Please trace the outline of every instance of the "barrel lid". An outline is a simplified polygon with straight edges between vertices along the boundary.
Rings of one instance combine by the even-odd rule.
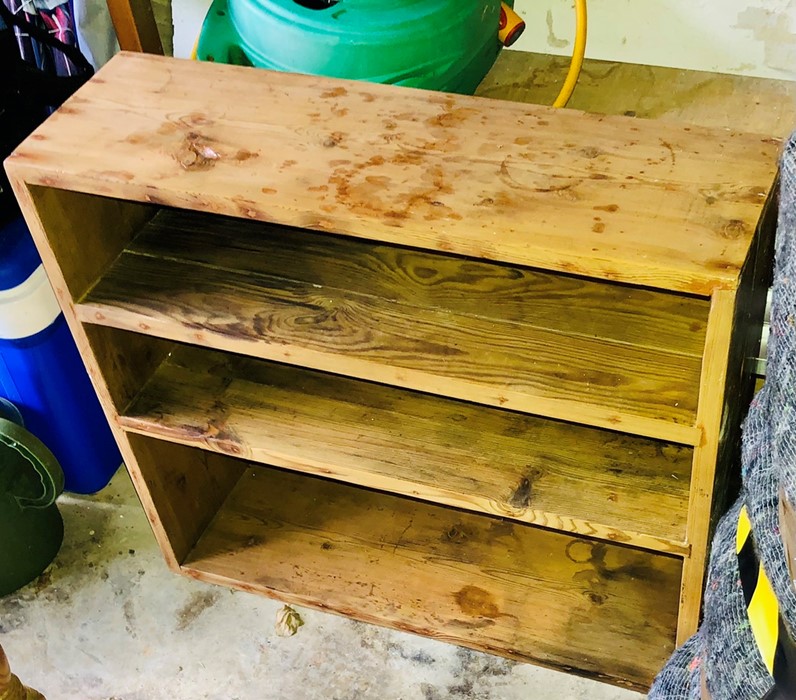
[[[15,405],[6,399],[0,396],[0,418],[7,420],[20,426],[24,426],[24,421],[22,415]]]
[[[0,229],[0,291],[11,289],[23,283],[38,268],[41,263],[36,247],[22,217],[17,217]]]
[[[0,418],[0,494],[9,494],[15,498],[21,508],[46,508],[53,504],[64,488],[64,473],[59,463],[47,446],[26,429],[14,422]]]

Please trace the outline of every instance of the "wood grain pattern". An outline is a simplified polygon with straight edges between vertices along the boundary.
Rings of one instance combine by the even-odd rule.
[[[796,123],[796,83],[790,80],[777,80],[664,67],[586,59],[569,107],[595,113],[630,116],[667,122],[687,123],[712,128],[724,128],[784,138],[791,133]],[[476,94],[484,97],[526,103],[550,105],[557,95],[570,61],[569,56],[556,56],[503,49],[492,69],[478,88]]]
[[[137,491],[148,495],[148,502],[143,504],[150,522],[168,538],[167,561],[174,569],[184,560],[215,515],[246,467],[241,463],[232,462],[217,454],[192,450],[183,446],[134,434],[127,434],[125,438],[132,453],[135,467],[131,474]]]
[[[174,343],[157,338],[127,332],[105,326],[84,325],[82,329],[90,346],[97,364],[99,379],[105,386],[114,408],[111,418],[127,407],[174,347]]]
[[[733,288],[776,168],[778,141],[769,137],[553,109],[394,87],[183,61],[140,54],[118,55],[8,159],[9,172],[30,182],[336,232],[547,269],[706,295],[715,287]]]
[[[16,189],[17,199],[30,198],[29,217],[41,218],[38,227],[27,222],[32,230],[40,228],[48,233],[46,239],[36,237],[39,250],[49,247],[58,264],[67,288],[58,298],[66,301],[79,299],[101,275],[109,264],[118,256],[144,223],[157,212],[157,208],[123,200],[86,195],[79,192],[34,186]],[[50,275],[58,295],[57,277]]]
[[[773,275],[773,252],[776,227],[778,190],[775,186],[770,195],[742,273],[740,286],[734,297],[718,291],[714,296],[706,346],[698,414],[698,419],[705,432],[705,440],[694,452],[693,478],[689,499],[688,540],[691,544],[691,556],[685,561],[680,620],[678,624],[678,642],[682,643],[695,631],[699,622],[704,574],[711,538],[718,520],[725,512],[738,487],[740,476],[742,422],[754,392],[753,360],[757,353],[765,311],[766,297]]]
[[[677,642],[682,645],[696,630],[699,623],[704,576],[709,544],[708,540],[714,483],[716,476],[716,463],[721,436],[724,393],[729,361],[728,355],[732,333],[736,294],[725,290],[719,290],[713,295],[700,389],[698,420],[704,436],[702,443],[695,449],[689,500],[688,540],[691,545],[691,555],[684,561],[680,611],[678,622]]]
[[[435,393],[466,400],[693,445],[699,434],[694,425],[700,358],[583,335],[569,335],[539,327],[499,320],[499,300],[492,315],[472,316],[418,306],[396,304],[384,298],[294,280],[286,267],[283,278],[124,252],[76,310],[82,321],[153,334],[166,338]]]
[[[606,284],[579,277],[558,274],[343,237],[182,210],[165,209],[157,214],[131,243],[127,250],[155,257],[202,264],[221,269],[256,273],[364,295],[410,307],[422,307],[498,321],[508,321],[563,333],[612,340],[631,345],[702,357],[709,304],[705,299],[616,284]]]
[[[677,605],[677,583],[681,566],[679,559],[548,531],[261,467],[245,474],[183,566],[184,572],[201,579],[231,586],[476,648],[642,688],[647,686],[672,649]]]
[[[556,529],[683,554],[691,455],[691,449],[521,415],[282,365],[183,346],[173,353],[118,422],[125,429],[256,461]]]
[[[122,54],[31,136],[6,163],[14,188],[168,564],[190,575],[453,641],[467,646],[643,687],[697,622],[710,522],[726,490],[744,385],[743,359],[755,326],[768,249],[756,226],[774,175],[785,108],[771,82],[677,77],[671,98],[653,97],[644,79],[662,72],[587,64],[583,96],[593,75],[624,88],[591,95],[591,109],[690,119],[713,128],[534,107],[396,88]],[[531,76],[499,93],[530,95]],[[233,454],[295,470],[254,467]],[[214,349],[252,356],[219,358]],[[348,480],[380,489],[378,493],[341,482]],[[724,129],[737,124],[759,136]],[[298,471],[335,477],[328,482]]]

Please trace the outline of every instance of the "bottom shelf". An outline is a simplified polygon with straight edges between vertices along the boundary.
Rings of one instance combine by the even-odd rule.
[[[259,466],[246,470],[182,566],[183,572],[198,579],[231,586],[521,660],[527,660],[632,687],[646,688],[673,649],[682,562],[678,558],[550,531],[307,476]]]

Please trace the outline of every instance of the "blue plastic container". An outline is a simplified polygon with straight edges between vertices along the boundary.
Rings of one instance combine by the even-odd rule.
[[[82,493],[93,493],[104,487],[121,463],[121,457],[79,354],[40,261],[37,251],[23,220],[19,218],[0,230],[0,395],[17,405],[28,429],[46,444],[63,467],[66,490]]]

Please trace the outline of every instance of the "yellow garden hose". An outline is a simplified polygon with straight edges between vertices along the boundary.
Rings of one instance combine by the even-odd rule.
[[[576,12],[576,35],[573,53],[567,76],[558,96],[552,106],[558,108],[565,107],[571,97],[579,78],[585,54],[587,35],[587,0],[575,0]]]

